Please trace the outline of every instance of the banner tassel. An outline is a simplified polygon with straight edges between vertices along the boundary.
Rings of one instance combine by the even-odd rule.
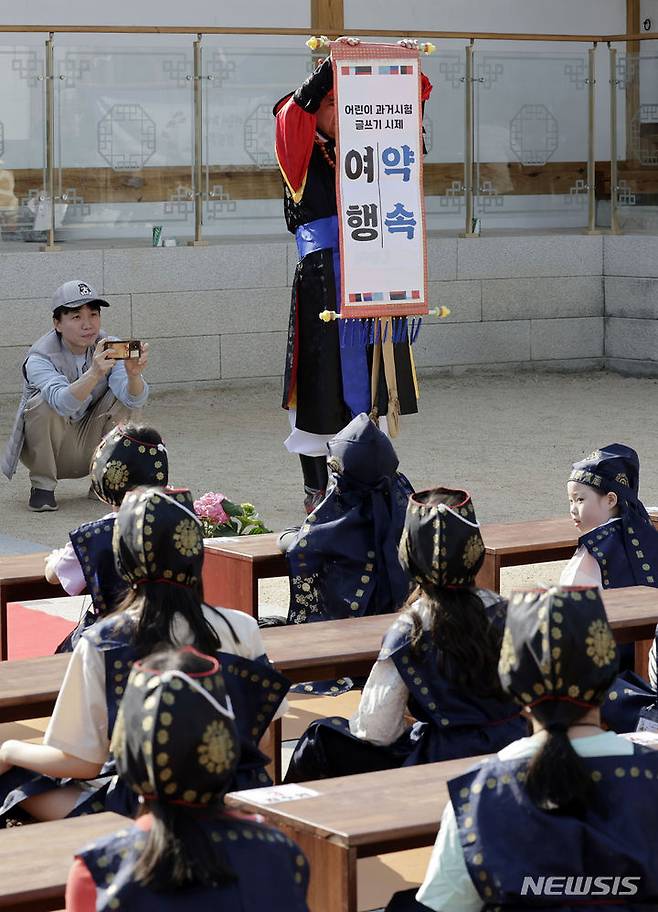
[[[419,334],[422,324],[422,317],[417,317],[412,322],[412,327],[410,337],[410,344],[414,344]]]

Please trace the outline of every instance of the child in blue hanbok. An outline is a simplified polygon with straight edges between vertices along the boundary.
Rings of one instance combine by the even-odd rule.
[[[561,576],[560,585],[588,585],[605,589],[638,586],[658,587],[658,535],[639,497],[639,457],[633,449],[621,444],[609,444],[595,451],[585,459],[574,463],[567,486],[571,515],[579,533],[578,548]],[[620,650],[623,672],[613,684],[602,710],[604,724],[618,732],[634,731],[641,717],[646,714],[655,716],[658,728],[658,714],[650,710],[656,699],[655,688],[634,672],[634,644],[628,644]],[[655,666],[655,642],[649,662],[649,675]]]
[[[411,765],[491,752],[521,736],[527,730],[517,707],[501,691],[496,671],[507,602],[492,592],[476,588],[474,580],[484,558],[484,546],[470,496],[464,491],[439,488],[411,495],[399,549],[400,560],[418,587],[387,633],[378,658],[365,685],[358,711],[350,721],[336,717],[313,722],[295,748],[286,781],[298,781]],[[406,711],[417,721],[408,725]]]
[[[126,584],[116,571],[112,546],[112,534],[116,513],[126,493],[140,486],[147,485],[166,486],[168,482],[168,454],[159,432],[148,426],[120,425],[109,432],[101,441],[92,458],[90,469],[91,488],[98,499],[112,508],[112,512],[97,520],[83,524],[69,534],[70,541],[62,548],[53,550],[46,560],[45,574],[49,583],[59,583],[70,596],[77,596],[86,589],[91,598],[91,607],[87,610],[74,630],[58,647],[57,652],[67,652],[72,650],[84,629],[110,612],[125,593]]]
[[[658,753],[601,729],[600,708],[618,668],[617,650],[597,588],[557,588],[511,594],[499,666],[501,685],[531,717],[534,733],[507,746],[494,757],[448,783],[450,799],[444,811],[434,851],[417,900],[399,895],[391,909],[472,912],[487,910],[559,909],[563,912],[589,912],[610,907],[621,912],[656,908],[658,897],[658,830],[655,825],[655,807],[658,800]]]
[[[165,651],[134,663],[113,732],[112,749],[122,781],[139,799],[141,812],[136,822],[123,830],[100,839],[78,852],[67,883],[66,906],[68,912],[120,909],[126,912],[186,912],[192,908],[197,912],[306,912],[308,866],[298,847],[286,836],[257,819],[232,812],[223,805],[224,794],[231,787],[240,758],[240,737],[223,676],[223,663],[188,646],[177,652]]]
[[[256,620],[241,612],[204,605],[201,578],[204,552],[201,525],[194,512],[192,497],[188,489],[138,488],[125,496],[114,523],[113,546],[117,571],[130,588],[118,610],[85,629],[74,650],[42,745],[12,740],[0,745],[0,826],[13,816],[18,807],[36,819],[51,819],[109,809],[132,816],[135,809],[134,795],[117,779],[109,744],[132,663],[162,645],[188,645],[221,658],[225,683],[234,705],[242,743],[241,758],[234,777],[233,788],[257,787],[271,782],[265,768],[269,759],[257,748],[271,721],[284,712],[288,681],[271,667],[266,656]]]

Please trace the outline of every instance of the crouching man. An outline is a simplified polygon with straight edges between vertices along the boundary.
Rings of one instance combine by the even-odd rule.
[[[118,360],[113,349],[104,349],[103,340],[116,338],[101,330],[101,309],[109,306],[108,302],[99,297],[93,287],[79,280],[65,282],[55,293],[52,302],[53,329],[33,344],[22,367],[24,387],[13,430],[0,465],[2,472],[11,480],[20,459],[29,470],[31,487],[28,508],[37,512],[58,510],[54,492],[59,479],[88,476],[91,457],[102,437],[134,410],[143,407],[148,397],[148,387],[142,376],[147,360],[148,345],[143,346],[139,358]]]

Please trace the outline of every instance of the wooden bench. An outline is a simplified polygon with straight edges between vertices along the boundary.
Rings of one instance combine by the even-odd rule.
[[[288,833],[300,846],[310,864],[309,906],[315,912],[356,912],[356,863],[359,858],[431,845],[437,833],[443,808],[448,799],[447,781],[468,769],[479,758],[467,758],[418,767],[305,783],[304,788],[317,794],[313,797],[264,806],[252,797],[254,793],[233,793],[227,796],[227,804],[252,813],[261,813],[269,823]],[[0,832],[0,909],[19,910],[51,910],[62,907],[66,882],[75,852],[94,839],[127,827],[127,819],[109,812],[75,819],[36,824]]]
[[[481,529],[485,547],[485,559],[477,578],[478,585],[496,592],[500,592],[500,572],[502,568],[559,560],[569,559],[577,548],[578,534],[573,522],[568,518],[511,523],[484,524]]]
[[[275,533],[261,536],[207,541],[203,576],[206,599],[213,604],[245,611],[253,616],[258,617],[258,580],[283,576],[288,574],[286,558],[277,550]],[[500,592],[500,572],[502,568],[571,558],[577,546],[578,532],[569,517],[523,522],[486,524],[481,527],[485,548],[485,560],[477,579],[479,586]],[[651,516],[658,530],[658,512]]]
[[[308,900],[311,912],[357,912],[357,859],[432,845],[437,834],[443,809],[448,800],[447,782],[467,770],[481,758],[472,757],[419,766],[309,782],[296,786],[275,787],[281,795],[302,788],[314,792],[314,796],[263,804],[271,790],[265,789],[260,797],[254,791],[229,793],[226,803],[249,813],[261,813],[268,823],[281,829],[297,842],[309,861],[310,877]]]
[[[504,568],[522,565],[569,559],[576,549],[579,536],[571,518],[562,518],[523,522],[486,524],[481,527],[485,548],[485,560],[477,578],[478,584],[484,588],[488,588],[496,592],[500,592],[500,571]],[[651,512],[651,516],[654,526],[658,531],[658,513]]]
[[[276,546],[277,534],[269,533],[264,535],[220,540],[206,546],[203,575],[205,598],[210,603],[245,611],[254,617],[258,617],[258,579],[286,576],[288,572],[286,560]],[[0,557],[0,660],[7,660],[8,653],[7,604],[14,601],[19,602],[67,595],[62,586],[49,584],[44,575],[45,559],[49,552],[41,552],[32,554]]]
[[[126,827],[127,819],[113,813],[102,813],[71,819],[0,830],[0,908],[20,912],[60,909],[64,906],[65,886],[75,852],[93,840]]]
[[[262,535],[206,540],[203,573],[204,598],[211,604],[243,611],[258,618],[258,581],[264,579],[288,576],[288,567],[286,559],[277,546],[278,533],[267,533]]]
[[[287,562],[276,546],[277,535],[267,534],[262,536],[206,541],[203,577],[205,598],[210,603],[236,609],[258,617],[258,584],[261,579],[286,576],[288,572]],[[520,523],[506,523],[486,525],[481,528],[486,550],[484,563],[477,579],[479,586],[500,591],[500,570],[504,567],[571,558],[577,544],[577,534],[572,521],[568,518]]]
[[[333,678],[348,674],[354,676],[368,673],[378,654],[383,636],[394,619],[393,614],[265,629],[261,632],[267,653],[274,665],[293,682]],[[48,715],[52,711],[68,662],[67,654],[34,659],[15,660],[0,663],[0,723]],[[609,622],[618,643],[649,641],[653,637],[658,620],[658,589],[650,587],[629,587],[605,592],[603,596]]]
[[[61,586],[49,584],[45,579],[44,570],[45,559],[49,552],[14,556],[5,556],[0,558],[0,661],[8,658],[7,602],[46,598],[67,595]]]
[[[288,576],[287,561],[276,545],[277,533],[268,533],[263,535],[210,540],[206,540],[203,578],[205,597],[209,603],[239,610],[258,618],[258,582],[262,579]],[[576,529],[569,518],[483,525],[482,530],[486,550],[484,564],[478,576],[478,584],[498,592],[500,588],[500,570],[505,567],[570,558],[577,545]],[[0,558],[0,659],[7,658],[7,602],[45,598],[65,594],[61,587],[48,584],[43,576],[45,553]],[[653,524],[658,528],[658,513],[652,513]]]
[[[343,674],[367,674],[376,658],[384,634],[392,622],[392,615],[266,629],[261,632],[268,655],[278,669],[293,682],[339,677]],[[39,658],[7,661],[0,664],[0,723],[48,715],[52,710],[70,658],[67,654]],[[658,620],[658,593],[656,615]]]

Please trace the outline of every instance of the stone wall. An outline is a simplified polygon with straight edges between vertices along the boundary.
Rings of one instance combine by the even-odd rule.
[[[572,370],[595,369],[605,366],[637,372],[658,371],[658,238],[642,236],[524,235],[467,239],[429,237],[428,248],[431,305],[447,304],[452,312],[448,320],[426,319],[414,349],[419,371],[456,371],[473,367]],[[0,395],[13,395],[21,388],[20,367],[28,345],[49,327],[49,296],[62,281],[78,277],[91,283],[111,301],[112,309],[104,318],[104,327],[116,334],[149,340],[153,354],[147,377],[154,386],[241,381],[281,375],[283,365],[291,284],[297,255],[292,243],[253,240],[202,247],[59,250],[48,254],[31,249],[0,254]]]
[[[623,236],[604,238],[604,270],[606,313],[606,325],[605,340],[607,366],[624,373],[658,375],[658,236]]]

